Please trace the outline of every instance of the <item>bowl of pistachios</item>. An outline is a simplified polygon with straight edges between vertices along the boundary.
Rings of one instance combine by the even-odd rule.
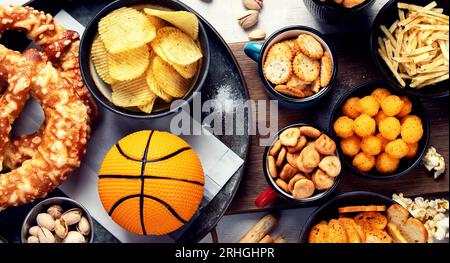
[[[42,201],[32,208],[26,217],[22,226],[21,239],[22,243],[93,243],[93,222],[91,217],[86,208],[77,202],[71,199],[63,197],[55,197],[46,199]]]

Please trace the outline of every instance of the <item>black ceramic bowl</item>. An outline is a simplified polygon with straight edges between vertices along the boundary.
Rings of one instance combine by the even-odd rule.
[[[396,204],[396,202],[389,198],[385,196],[376,193],[360,191],[355,192],[351,192],[339,195],[334,198],[322,206],[316,209],[307,221],[302,230],[299,239],[299,243],[308,243],[309,234],[312,228],[318,223],[323,220],[329,221],[330,220],[339,218],[338,208],[345,206],[368,205],[384,205],[388,207],[393,204]]]
[[[203,56],[200,67],[196,75],[192,80],[190,89],[182,100],[173,105],[166,103],[155,103],[154,110],[151,114],[141,112],[136,109],[131,109],[115,106],[107,97],[111,97],[111,91],[110,86],[104,83],[97,75],[91,60],[91,49],[94,39],[98,33],[98,24],[101,19],[109,13],[121,7],[134,7],[139,8],[157,6],[173,10],[177,10],[187,11],[193,13],[199,17],[197,13],[186,5],[176,0],[123,0],[113,2],[101,10],[88,24],[84,32],[80,45],[79,59],[80,67],[83,79],[94,98],[103,106],[113,112],[128,117],[144,119],[152,119],[166,116],[177,111],[186,104],[192,101],[194,93],[200,91],[206,79],[209,70],[210,60],[210,54],[208,38],[204,26],[199,18],[199,27],[198,42],[202,50]]]
[[[387,175],[382,174],[375,170],[375,168],[367,173],[361,172],[352,165],[352,158],[343,154],[339,144],[340,139],[337,142],[339,151],[346,166],[350,168],[354,173],[371,179],[389,179],[398,177],[408,173],[420,163],[429,146],[430,136],[430,121],[425,109],[420,101],[416,98],[409,96],[407,97],[412,101],[413,107],[411,114],[416,115],[422,119],[424,133],[422,138],[419,142],[419,148],[416,157],[409,159],[402,159],[398,168],[393,174]],[[333,128],[333,125],[337,118],[343,115],[342,112],[342,107],[348,98],[355,97],[361,98],[365,96],[370,95],[375,88],[380,87],[388,89],[392,94],[396,95],[400,94],[397,91],[382,81],[375,81],[358,86],[351,89],[338,100],[332,112],[329,128],[330,133],[334,136],[336,135]]]
[[[335,141],[335,138],[331,136],[325,131],[319,128],[314,125],[306,123],[297,123],[285,127],[278,132],[269,142],[264,151],[263,156],[263,169],[266,180],[269,185],[278,195],[282,197],[288,201],[301,205],[311,205],[320,201],[324,200],[332,194],[336,189],[342,177],[342,173],[336,177],[334,183],[332,187],[324,191],[316,191],[314,195],[308,198],[302,199],[297,199],[292,196],[284,191],[276,184],[274,180],[270,175],[268,168],[267,161],[267,157],[272,146],[276,141],[281,133],[285,130],[289,128],[305,126],[311,126],[320,130],[324,134],[325,134]],[[336,152],[337,157],[341,160],[340,153]]]
[[[322,2],[318,0],[303,0],[304,3],[309,12],[314,16],[319,19],[327,22],[336,24],[340,24],[357,20],[362,18],[367,15],[367,12],[373,4],[374,4],[375,0],[368,0],[363,3],[352,8],[346,8],[342,6],[336,4],[329,0]]]
[[[388,28],[394,21],[398,19],[398,12],[397,3],[400,2],[424,6],[431,2],[427,0],[391,0],[382,8],[376,17],[373,24],[370,37],[370,47],[372,56],[376,66],[379,71],[385,78],[387,82],[399,92],[405,93],[409,95],[424,98],[436,98],[447,97],[449,94],[449,81],[447,80],[431,86],[427,86],[420,89],[415,89],[406,87],[404,88],[399,84],[381,57],[378,53],[378,42],[377,38],[380,36],[384,36],[380,28],[381,25],[386,25]],[[449,14],[449,0],[436,0],[439,8],[443,8],[445,14]]]

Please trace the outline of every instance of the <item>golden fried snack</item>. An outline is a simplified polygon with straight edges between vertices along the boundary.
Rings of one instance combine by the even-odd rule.
[[[321,132],[317,129],[313,127],[309,126],[303,126],[299,128],[301,135],[303,135],[310,138],[315,139],[317,139],[321,134]]]
[[[282,147],[281,141],[278,139],[271,148],[269,152],[270,155],[275,156],[278,154]]]
[[[354,121],[348,117],[346,116],[342,116],[338,118],[333,125],[334,131],[335,131],[337,136],[343,138],[347,138],[353,135],[354,125]]]
[[[340,144],[342,152],[346,155],[352,157],[359,153],[360,150],[361,140],[358,136],[354,135],[353,135],[349,137],[341,140]]]
[[[386,119],[388,116],[385,115],[383,111],[380,111],[373,117],[377,125],[379,126],[382,120]]]
[[[361,114],[365,114],[371,117],[375,116],[378,113],[380,105],[374,96],[369,96],[371,95],[367,96],[366,96],[360,99],[357,104],[357,109]]]
[[[341,163],[338,157],[336,156],[325,156],[320,162],[318,166],[321,170],[325,172],[328,176],[333,177],[335,177],[339,175],[341,171]]]
[[[294,174],[294,178],[293,176],[289,181],[288,186],[289,192],[291,192],[291,194],[294,190],[295,183],[302,179],[309,179],[300,173],[295,175]]]
[[[322,87],[323,88],[328,86],[331,80],[332,76],[332,61],[330,57],[328,56],[323,56],[321,59],[320,81],[320,87]],[[319,90],[315,91],[318,92],[318,91]]]
[[[297,168],[292,166],[288,163],[286,163],[283,168],[280,174],[280,177],[283,181],[288,182],[293,176],[299,172]]]
[[[413,105],[412,104],[412,103],[407,96],[400,96],[400,98],[403,102],[403,105],[401,111],[397,114],[396,115],[397,118],[402,118],[410,114],[412,110]]]
[[[358,111],[357,106],[359,104],[359,100],[361,100],[357,97],[353,97],[348,99],[347,100],[344,104],[342,109],[345,116],[347,116],[352,119],[356,119],[361,113]]]
[[[383,100],[381,103],[381,108],[384,113],[388,116],[394,116],[398,114],[402,110],[404,102],[401,100],[399,96],[393,95],[391,95],[387,97],[383,99]]]
[[[390,155],[384,152],[380,154],[379,154],[376,159],[376,170],[381,173],[384,174],[390,174],[394,172],[398,168],[400,160],[396,158],[391,157]]]
[[[375,157],[371,155],[369,155],[363,152],[360,152],[353,158],[352,165],[357,169],[362,172],[367,172],[371,170],[374,167],[375,163]]]
[[[332,187],[334,183],[334,177],[330,176],[326,173],[320,169],[317,169],[315,173],[312,176],[312,181],[314,184],[316,189],[320,191],[322,190],[326,190]]]
[[[302,199],[307,198],[312,196],[315,190],[315,186],[313,182],[311,180],[305,179],[301,179],[295,183],[293,192],[292,193],[294,198],[298,199]]]
[[[293,72],[302,80],[309,82],[311,82],[315,80],[319,77],[320,71],[320,65],[319,61],[313,59],[301,53],[297,55],[296,55],[292,63]]]
[[[290,146],[292,147],[297,145],[298,140],[300,136],[300,130],[297,128],[288,128],[281,133],[279,137],[282,145],[286,146]]]
[[[34,79],[32,93],[35,98],[44,108],[45,120],[42,140],[37,149],[30,160],[24,161],[20,167],[2,175],[0,183],[0,209],[24,204],[45,196],[67,178],[70,173],[80,165],[80,159],[84,154],[90,131],[89,124],[90,120],[87,107],[68,81],[50,64],[45,62],[40,53],[34,50],[28,50],[26,55],[29,60],[34,62],[32,73]]]
[[[384,99],[385,98],[391,95],[390,91],[384,88],[377,88],[370,94],[377,100],[380,105],[381,103]]]
[[[336,149],[336,145],[334,141],[325,134],[323,134],[315,141],[314,145],[316,150],[320,153],[324,155],[331,155],[335,153]]]
[[[416,143],[412,143],[408,144],[407,143],[409,150],[406,156],[404,157],[407,158],[413,158],[417,155],[418,149],[419,146],[417,142]]]
[[[373,135],[370,135],[363,138],[361,144],[361,150],[365,153],[369,155],[374,155],[372,156],[378,155],[381,151],[382,145],[382,141],[377,137]]]
[[[298,163],[301,162],[301,167],[309,168],[312,169],[317,167],[321,159],[320,155],[317,151],[314,146],[306,146],[300,153],[300,154],[297,160],[297,167],[299,167]]]
[[[284,192],[289,193],[289,191],[288,184],[283,180],[278,178],[278,179],[275,180],[275,184],[283,190]]]
[[[276,160],[276,165],[277,167],[281,167],[284,162],[286,157],[287,151],[285,147],[282,147],[280,151]]]
[[[355,134],[361,137],[365,137],[370,135],[375,134],[376,128],[376,123],[374,119],[369,116],[365,114],[361,114],[360,116],[355,119],[353,123],[354,127],[354,130]]]
[[[296,145],[291,147],[288,146],[287,149],[289,153],[300,152],[307,143],[308,142],[305,136],[301,135],[299,137]]]
[[[292,153],[288,151],[286,155],[286,159],[289,164],[294,167],[297,167],[297,159],[299,155],[299,152],[292,152]]]
[[[401,127],[400,122],[397,118],[393,117],[387,117],[387,118],[381,121],[378,128],[380,132],[383,137],[390,141],[396,139],[399,135],[401,131]]]
[[[307,56],[313,59],[318,59],[322,58],[323,54],[323,49],[321,43],[318,41],[312,36],[308,34],[300,34],[297,39],[297,43],[299,47],[301,52]]]
[[[280,56],[285,57],[290,60],[292,60],[294,57],[294,53],[288,44],[284,42],[279,43],[275,44],[269,49],[266,59],[269,58],[274,58]]]
[[[423,136],[423,127],[422,122],[420,118],[414,115],[410,115],[410,116],[405,117],[403,124],[401,126],[401,136],[403,140],[407,143],[415,143],[419,141]]]
[[[392,157],[398,159],[400,159],[404,157],[408,154],[409,150],[409,148],[407,144],[401,139],[397,139],[397,140],[392,141],[387,144],[385,150],[385,152],[391,156]]]
[[[276,91],[282,94],[296,98],[304,98],[308,96],[309,95],[305,94],[304,90],[294,87],[286,85],[276,85],[275,88]]]
[[[270,155],[267,158],[267,162],[269,174],[272,178],[276,178],[278,177],[278,173],[276,165],[276,162],[274,156]]]
[[[386,145],[391,141],[383,137],[381,133],[379,133],[375,136],[379,138],[382,144],[381,148],[381,152],[384,152],[385,150]]]

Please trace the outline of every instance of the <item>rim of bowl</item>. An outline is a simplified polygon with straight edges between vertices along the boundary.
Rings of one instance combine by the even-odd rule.
[[[392,88],[394,88],[397,92],[411,96],[416,96],[422,98],[431,99],[444,98],[449,96],[449,91],[448,89],[442,92],[436,93],[424,93],[419,90],[413,89],[409,87],[403,88],[394,78],[391,73],[387,68],[387,67],[381,59],[377,52],[378,46],[377,39],[380,35],[378,29],[385,19],[386,14],[388,9],[393,8],[398,1],[399,0],[390,0],[382,7],[376,16],[372,25],[369,40],[371,56],[375,62],[376,70],[382,75]],[[433,88],[432,86],[427,88]]]
[[[340,8],[334,4],[332,4],[325,2],[326,3],[321,2],[318,0],[310,0],[312,1],[316,4],[324,8],[331,10],[335,12],[339,12],[348,14],[351,13],[356,13],[362,11],[367,7],[374,3],[376,1],[374,0],[368,0],[352,8]]]
[[[141,0],[116,0],[103,8],[89,21],[85,29],[85,31],[80,41],[79,56],[79,63],[81,74],[86,86],[95,100],[108,110],[122,116],[138,119],[155,119],[167,116],[179,111],[193,100],[194,95],[202,89],[209,73],[210,65],[210,48],[209,39],[204,26],[202,18],[198,13],[185,4],[175,0],[167,1],[179,6],[182,7],[180,10],[191,12],[197,16],[199,21],[199,34],[204,35],[204,51],[208,54],[204,54],[202,63],[204,66],[204,72],[200,72],[188,96],[181,99],[184,101],[173,108],[169,107],[161,112],[148,114],[137,112],[133,112],[117,106],[117,108],[111,106],[109,100],[101,94],[97,95],[95,91],[99,89],[92,78],[90,70],[90,61],[85,61],[83,54],[91,52],[92,45],[95,35],[99,31],[96,27],[100,19],[110,12],[122,7],[146,4],[152,4],[151,1]],[[88,58],[91,56],[85,56]]]
[[[423,124],[425,140],[424,145],[419,154],[417,154],[412,165],[405,169],[405,170],[388,175],[374,175],[370,173],[366,173],[362,172],[357,169],[348,161],[348,157],[342,153],[342,149],[338,146],[338,151],[343,157],[342,159],[346,166],[351,169],[352,172],[356,174],[367,178],[380,180],[396,178],[407,174],[413,169],[420,163],[428,148],[430,143],[430,122],[429,117],[422,103],[418,99],[414,97],[408,96],[412,103],[413,103],[413,107],[418,107],[420,112],[424,116],[421,119]],[[336,103],[331,114],[330,118],[329,129],[330,133],[334,136],[336,135],[333,128],[333,124],[337,118],[337,112],[341,111],[342,106],[347,99],[355,92],[359,90],[364,89],[375,88],[376,86],[380,86],[392,91],[398,92],[394,88],[389,85],[384,81],[380,80],[376,80],[374,81],[370,81],[356,86],[347,91]]]
[[[344,198],[355,196],[356,197],[360,197],[362,196],[379,198],[380,200],[387,201],[385,202],[391,204],[396,204],[397,202],[390,198],[381,194],[375,193],[376,192],[364,191],[351,191],[353,192],[349,192],[337,195],[321,206],[315,209],[309,217],[303,226],[298,239],[299,242],[304,242],[306,238],[306,231],[311,228],[312,224],[316,220],[317,216],[320,212],[328,207],[334,203]]]
[[[275,97],[285,102],[301,105],[308,102],[316,101],[325,96],[334,86],[337,75],[338,69],[338,60],[335,49],[330,43],[327,37],[319,31],[310,27],[298,25],[284,27],[278,30],[271,35],[267,39],[263,44],[261,48],[260,55],[258,62],[258,72],[261,77],[263,81],[265,90],[267,91]],[[285,32],[295,30],[301,30],[310,33],[314,36],[322,40],[327,46],[330,52],[333,59],[333,70],[331,79],[329,84],[327,87],[323,88],[317,93],[311,96],[305,98],[299,99],[283,95],[275,90],[273,86],[267,79],[264,75],[263,71],[263,67],[264,53],[269,44],[279,35]]]
[[[67,197],[52,197],[43,200],[36,204],[27,214],[22,224],[21,233],[21,241],[22,243],[26,243],[26,238],[28,234],[28,231],[27,224],[31,219],[31,214],[36,211],[39,206],[41,206],[41,210],[45,206],[55,204],[54,200],[55,201],[59,201],[68,202],[74,205],[73,209],[74,208],[78,207],[79,208],[83,211],[86,217],[89,222],[91,228],[88,241],[87,243],[93,243],[95,230],[94,227],[94,223],[91,215],[89,212],[83,205],[76,201]],[[25,230],[26,228],[26,232],[24,232]]]
[[[330,135],[327,131],[321,128],[306,122],[301,122],[299,123],[291,124],[279,130],[277,134],[270,139],[270,145],[265,146],[265,149],[263,155],[263,171],[267,182],[272,189],[280,196],[284,198],[289,201],[299,204],[308,204],[322,200],[328,197],[335,191],[339,184],[343,175],[341,169],[341,172],[335,179],[332,187],[324,191],[322,191],[308,198],[302,199],[297,199],[285,192],[277,186],[268,171],[267,162],[267,158],[270,149],[275,141],[283,131],[289,128],[306,126],[310,126],[315,128],[319,130],[324,134],[328,135],[335,142],[335,138]],[[341,162],[341,154],[336,150],[336,155]]]

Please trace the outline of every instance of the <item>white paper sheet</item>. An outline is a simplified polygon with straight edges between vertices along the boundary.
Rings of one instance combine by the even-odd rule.
[[[157,120],[136,120],[123,117],[99,107],[99,116],[93,125],[93,132],[88,147],[87,155],[83,159],[82,166],[64,183],[59,188],[70,197],[78,201],[87,208],[93,217],[103,226],[122,242],[173,242],[173,238],[169,236],[156,237],[135,235],[126,231],[114,222],[103,208],[97,192],[97,172],[105,155],[114,144],[121,138],[134,132],[146,129],[163,130],[167,131],[170,126],[170,116]],[[205,173],[205,192],[202,206],[208,204],[230,178],[243,164],[243,160],[203,127],[203,135],[197,136],[182,136],[191,146],[199,156]],[[15,122],[15,134],[27,134],[37,129],[43,121],[43,112],[35,102],[31,101],[27,105],[21,118]],[[81,35],[85,28],[66,12],[62,10],[54,18],[65,27],[77,31]],[[173,235],[180,235],[181,230]]]

